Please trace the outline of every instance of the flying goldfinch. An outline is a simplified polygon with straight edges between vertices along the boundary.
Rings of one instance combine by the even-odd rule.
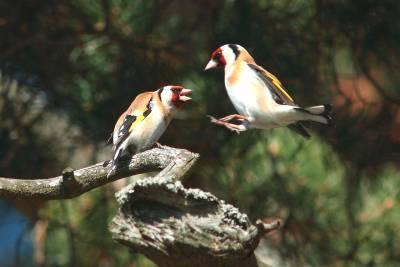
[[[246,49],[239,45],[235,44],[228,44],[220,47],[213,52],[210,60],[204,69],[207,70],[214,68],[224,68],[226,90],[231,101],[239,114],[233,114],[219,119],[209,116],[213,123],[224,126],[229,129],[238,133],[252,128],[267,129],[286,126],[305,137],[309,138],[310,136],[301,121],[312,121],[330,125],[332,120],[330,115],[331,105],[322,105],[307,107],[301,107],[296,104],[291,96],[287,93],[279,80],[272,74],[257,64],[253,58]],[[229,121],[236,120],[242,122],[239,124],[234,124]]]
[[[115,125],[114,130],[112,135],[114,155],[112,161],[112,168],[108,175],[115,169],[118,163],[119,159],[127,155],[133,155],[143,151],[155,145],[158,140],[164,132],[178,109],[182,107],[184,103],[192,100],[187,95],[192,91],[181,86],[169,85],[161,88],[153,92],[145,92],[138,95],[134,100],[126,111],[120,116]]]

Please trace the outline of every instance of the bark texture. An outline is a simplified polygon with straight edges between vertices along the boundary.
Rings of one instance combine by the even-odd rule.
[[[120,205],[119,212],[110,225],[110,230],[115,240],[145,255],[159,266],[164,267],[237,266],[265,266],[258,261],[253,253],[258,244],[261,237],[266,233],[279,227],[280,221],[274,221],[268,224],[263,223],[259,220],[253,226],[246,214],[242,214],[238,209],[218,199],[212,194],[196,189],[187,189],[183,187],[180,181],[161,177],[155,177],[141,180],[134,184],[128,186],[117,193],[117,200]]]
[[[31,198],[46,200],[55,199],[65,199],[75,197],[94,188],[127,176],[154,171],[160,171],[153,177],[148,177],[126,187],[115,195],[119,204],[119,211],[110,224],[109,228],[114,239],[122,244],[131,248],[135,251],[142,253],[161,267],[234,266],[260,267],[265,265],[258,261],[254,253],[261,237],[266,233],[280,227],[279,219],[265,224],[259,220],[253,226],[246,214],[242,214],[238,209],[209,193],[198,189],[186,189],[180,181],[188,172],[200,155],[185,150],[168,147],[158,147],[135,155],[107,177],[110,167],[106,162],[100,163],[75,171],[70,168],[66,168],[59,177],[32,180],[11,178],[0,178],[0,196],[14,199]]]

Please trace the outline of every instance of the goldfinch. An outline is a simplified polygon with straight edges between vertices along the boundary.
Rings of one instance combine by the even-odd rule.
[[[166,129],[175,114],[177,110],[181,108],[184,104],[192,99],[186,95],[191,93],[190,89],[183,88],[182,86],[169,85],[161,88],[153,92],[145,92],[138,95],[134,100],[126,111],[120,116],[115,125],[112,135],[114,156],[111,162],[112,168],[108,175],[116,168],[120,159],[127,155],[133,155],[154,146]]]
[[[332,120],[330,115],[331,109],[331,105],[322,105],[307,107],[301,107],[296,104],[291,96],[287,93],[282,84],[275,76],[257,64],[253,58],[246,49],[239,45],[235,44],[226,44],[217,49],[212,53],[211,58],[205,68],[207,70],[214,68],[224,68],[226,90],[231,101],[239,114],[233,114],[219,119],[209,116],[213,123],[224,126],[229,129],[238,133],[252,128],[267,129],[286,126],[305,137],[309,138],[310,136],[302,123],[304,121],[312,121],[330,125]],[[232,119],[242,122],[239,124],[229,123]]]

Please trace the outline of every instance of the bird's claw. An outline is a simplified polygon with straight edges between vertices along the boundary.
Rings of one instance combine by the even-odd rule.
[[[154,148],[157,148],[162,149],[166,147],[164,146],[158,142],[157,141],[154,145]]]
[[[228,124],[230,125],[225,125],[225,127],[231,131],[235,132],[236,134],[240,134],[240,130],[235,127],[233,127],[238,125],[233,124]],[[231,125],[235,125],[233,126]]]
[[[207,115],[207,116],[210,120],[211,123],[219,124],[217,123],[221,120],[219,120],[214,117],[210,115]]]
[[[230,115],[229,115],[219,119],[220,121],[224,121],[227,122],[235,119],[242,122],[248,120],[247,117],[239,114],[232,114]]]
[[[103,162],[103,167],[107,167],[108,165],[112,163],[112,160],[107,160]]]
[[[210,120],[210,122],[215,124],[220,125],[225,127],[231,131],[236,132],[234,133],[240,134],[240,132],[239,125],[233,124],[228,122],[221,119],[217,119],[214,117],[210,115],[207,115],[207,116]]]

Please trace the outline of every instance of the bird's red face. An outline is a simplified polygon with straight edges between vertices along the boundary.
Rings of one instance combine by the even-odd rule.
[[[190,102],[192,100],[190,97],[186,96],[192,92],[192,90],[184,88],[181,86],[177,86],[173,85],[168,87],[171,93],[170,96],[170,100],[173,105],[177,108],[181,108],[186,102]]]
[[[228,68],[238,60],[239,56],[244,50],[244,48],[239,45],[235,44],[226,44],[217,49],[212,53],[210,61],[209,61],[204,70],[207,70],[215,68],[224,68],[224,69]]]
[[[220,48],[217,49],[212,53],[210,61],[209,61],[204,70],[208,70],[213,68],[217,68],[221,67],[221,68],[225,67],[226,63],[226,60],[223,51],[220,46]]]

